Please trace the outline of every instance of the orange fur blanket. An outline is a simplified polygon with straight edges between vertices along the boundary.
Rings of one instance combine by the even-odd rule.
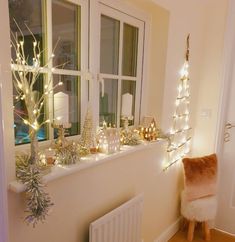
[[[217,171],[217,159],[216,154],[212,154],[212,155],[202,157],[192,158],[184,158],[183,161],[185,176],[185,190],[187,199],[190,201],[203,197],[213,195],[215,195],[216,191]]]

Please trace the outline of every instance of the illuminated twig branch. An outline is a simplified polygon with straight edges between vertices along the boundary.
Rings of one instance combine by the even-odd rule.
[[[52,81],[52,77],[50,77],[48,83],[44,87],[44,93],[38,99],[35,95],[34,86],[38,79],[40,74],[46,69],[52,74],[54,68],[63,67],[66,63],[55,67],[51,69],[49,67],[54,57],[54,54],[52,54],[46,63],[42,67],[40,59],[43,54],[45,50],[40,50],[40,42],[38,42],[34,35],[27,25],[26,26],[31,35],[33,39],[33,55],[32,59],[33,61],[33,65],[29,67],[28,60],[28,56],[27,59],[25,55],[24,42],[24,36],[21,30],[16,22],[15,22],[21,36],[20,36],[22,40],[19,40],[17,34],[15,36],[12,32],[13,41],[11,41],[11,45],[14,49],[16,55],[16,59],[11,61],[11,65],[13,77],[13,82],[15,89],[17,93],[16,100],[20,100],[24,101],[27,111],[28,116],[28,120],[24,122],[26,124],[37,131],[42,125],[49,122],[48,120],[44,121],[40,125],[38,120],[41,115],[41,111],[44,103],[48,96],[48,94],[53,93],[53,90],[59,86],[63,85],[63,82],[60,81],[59,83],[52,87],[51,86]],[[58,40],[55,47],[56,48]]]

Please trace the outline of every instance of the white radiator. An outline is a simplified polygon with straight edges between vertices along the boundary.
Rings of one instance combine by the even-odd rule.
[[[89,235],[89,242],[141,242],[141,224],[142,220],[143,200],[143,194],[137,196],[123,204],[119,207],[113,210],[90,224]]]

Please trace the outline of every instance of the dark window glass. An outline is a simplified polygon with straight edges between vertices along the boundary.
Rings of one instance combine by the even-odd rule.
[[[100,84],[100,101],[99,103],[100,107],[99,118],[100,126],[102,126],[104,120],[107,124],[116,125],[117,123],[117,106],[118,84],[118,80],[112,79],[105,79],[104,82],[104,86],[102,91],[102,87]]]
[[[28,65],[33,65],[32,57],[33,59],[33,43],[34,39],[28,29],[28,27],[35,37],[38,43],[40,43],[40,49],[43,50],[45,49],[45,44],[44,39],[45,35],[43,18],[44,20],[45,18],[43,15],[43,8],[44,0],[9,0],[9,10],[11,34],[11,38],[14,43],[15,41],[13,35],[19,40],[22,40],[24,37],[24,50]],[[12,58],[14,59],[16,58],[14,48],[12,48]],[[41,55],[41,64],[43,64],[44,55]]]
[[[138,28],[132,26],[128,24],[124,24],[123,41],[123,53],[122,70],[122,74],[125,76],[136,76],[137,63],[138,43]]]
[[[119,21],[109,17],[102,15],[101,18],[101,27],[100,58],[100,71],[101,73],[112,74],[118,74],[119,49],[119,41],[120,27],[120,23]]]
[[[80,69],[80,57],[81,53],[80,48],[80,22],[81,24],[80,15],[80,6],[70,3],[66,1],[58,0],[52,0],[52,27],[53,47],[55,50],[54,52],[55,56],[53,64],[56,67],[65,69],[76,70]]]

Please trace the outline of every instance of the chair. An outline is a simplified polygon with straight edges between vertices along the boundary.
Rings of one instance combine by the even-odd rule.
[[[202,222],[205,236],[205,240],[208,241],[211,239],[210,230],[210,221],[213,221],[216,215],[217,207],[216,189],[217,171],[217,159],[215,154],[211,155],[197,158],[184,158],[183,160],[185,179],[185,188],[181,195],[181,213],[189,222],[188,233],[187,237],[188,241],[193,241],[194,234],[194,230],[196,222]]]

